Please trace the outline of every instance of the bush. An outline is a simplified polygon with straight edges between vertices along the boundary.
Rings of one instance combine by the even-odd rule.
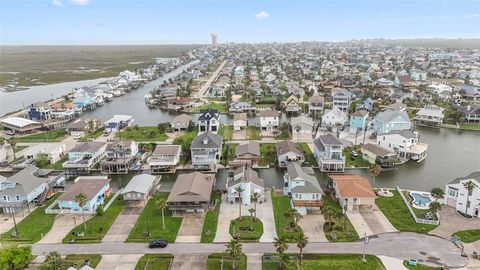
[[[99,205],[96,210],[96,215],[99,216],[103,216],[104,212],[104,207],[103,205]]]

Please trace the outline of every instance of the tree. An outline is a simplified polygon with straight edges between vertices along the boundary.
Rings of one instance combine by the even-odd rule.
[[[239,257],[242,253],[242,244],[237,241],[239,240],[235,240],[233,239],[225,246],[227,247],[226,251],[232,259],[232,265],[231,269],[233,270],[237,269],[235,265],[236,258]]]
[[[237,186],[239,187],[235,188],[235,190],[238,194],[239,210],[239,219],[241,216],[241,205],[242,207],[241,197],[242,193],[244,190],[241,186]]]
[[[436,215],[439,210],[441,210],[441,203],[440,203],[436,201],[432,202],[431,202],[429,206],[430,211]]]
[[[22,269],[27,266],[30,261],[33,257],[32,256],[32,250],[31,246],[25,246],[21,247],[11,246],[12,247],[7,247],[0,249],[0,269],[11,270]]]
[[[163,230],[167,229],[165,227],[164,210],[168,207],[168,203],[166,199],[160,198],[156,201],[156,205],[159,210],[161,210],[162,218],[162,220]]]
[[[84,211],[83,207],[86,205],[87,201],[87,197],[85,193],[80,193],[75,196],[75,200],[78,204],[81,209],[83,224],[85,232],[87,229],[86,223],[85,220]]]
[[[302,233],[296,237],[297,247],[299,248],[300,260],[300,266],[302,263],[303,254],[303,250],[309,243],[309,238]]]
[[[329,231],[331,229],[332,223],[332,219],[335,214],[336,211],[334,207],[332,206],[324,206],[326,207],[322,207],[321,211],[328,224]]]
[[[49,253],[46,258],[45,261],[51,269],[56,270],[60,268],[63,262],[62,263],[62,259],[59,253],[55,251],[53,251]]]
[[[0,148],[2,148],[4,146],[5,142],[5,138],[1,137],[0,138]]]
[[[291,259],[289,255],[284,253],[280,253],[282,254],[279,254],[278,259],[279,264],[278,269],[286,269],[287,265],[291,262]]]
[[[249,212],[251,217],[251,229],[253,229],[253,225],[254,219],[253,214],[257,211],[253,208],[248,209]]]
[[[471,195],[476,186],[475,185],[472,181],[468,181],[468,182],[463,183],[464,188],[468,191],[466,203],[466,206],[465,213],[468,213],[469,199],[469,198]]]
[[[257,218],[256,212],[258,199],[260,198],[260,194],[258,192],[254,192],[251,196],[251,199],[254,203],[255,214],[254,215],[255,221]]]
[[[37,167],[42,168],[43,168],[49,165],[50,164],[50,160],[48,159],[48,155],[44,153],[39,153],[36,158],[35,161]]]
[[[7,140],[7,141],[12,148],[13,150],[14,159],[16,159],[15,147],[17,143],[15,137],[12,137]]]
[[[433,198],[434,196],[435,200],[435,201],[439,201],[437,200],[445,198],[444,197],[444,192],[441,188],[437,187],[436,187],[432,189],[430,193]]]
[[[288,248],[288,243],[286,238],[282,237],[275,237],[274,240],[274,246],[276,249],[277,253],[283,254]]]
[[[373,178],[373,185],[375,188],[375,178],[380,174],[381,170],[382,170],[380,166],[376,164],[373,164],[369,167],[368,172]]]

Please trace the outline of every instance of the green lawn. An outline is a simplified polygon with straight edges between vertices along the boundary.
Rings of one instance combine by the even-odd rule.
[[[459,237],[460,237],[461,241],[465,243],[471,243],[480,240],[480,229],[472,229],[474,230],[469,230],[459,231],[453,234],[455,235]]]
[[[205,104],[201,106],[197,107],[192,110],[192,112],[196,113],[202,111],[200,110],[209,109],[207,108],[215,109],[219,111],[219,113],[226,113],[227,111],[227,105],[223,103],[221,104],[215,103],[211,103],[209,104]]]
[[[161,192],[155,195],[155,197],[150,199],[141,214],[129,236],[127,242],[147,242],[151,240],[161,238],[171,243],[175,242],[176,237],[182,221],[182,217],[173,217],[171,211],[167,210],[164,211],[166,229],[163,231],[162,222],[162,218],[161,211],[156,206],[156,200],[160,198],[167,198],[169,193]],[[147,235],[149,227],[151,236]]]
[[[232,263],[232,258],[227,255],[229,254],[219,253],[214,253],[209,255],[207,259],[206,270],[217,270],[221,269],[222,261],[221,263],[223,257],[223,269],[227,270],[231,269]],[[247,268],[247,259],[246,255],[242,254],[241,256],[236,258],[235,265],[237,269],[238,270],[246,270]]]
[[[90,261],[89,266],[93,268],[96,268],[100,261],[102,257],[102,256],[98,254],[69,254],[71,255],[66,255],[65,260],[67,263],[69,265],[76,268],[76,269],[80,269],[84,264],[85,261],[88,260]],[[65,270],[62,268],[58,270]],[[68,270],[68,267],[64,268]]]
[[[332,220],[333,223],[330,227],[329,224],[324,224],[323,229],[327,238],[329,241],[344,242],[354,241],[360,239],[356,231],[350,221],[346,215],[341,215],[341,217],[337,217]],[[323,196],[322,199],[324,203],[324,207],[330,206],[336,209],[340,214],[342,211],[341,206],[336,202],[332,200],[329,196]],[[334,233],[336,237],[336,241],[332,237],[332,233]]]
[[[291,218],[287,219],[284,215],[284,213],[291,209],[290,201],[287,196],[277,196],[272,191],[272,205],[274,214],[275,222],[276,229],[278,237],[283,237],[287,238],[291,242],[295,241],[293,239],[303,231],[298,225],[294,230],[287,229],[287,225],[293,222]]]
[[[276,148],[275,144],[260,144],[260,155],[259,166],[269,166],[267,165],[275,166],[276,164]]]
[[[101,136],[104,132],[104,128],[101,128],[93,132],[82,137],[79,141],[85,142],[90,141],[92,141]]]
[[[379,197],[376,199],[376,203],[386,217],[387,217],[394,227],[400,231],[408,232],[427,233],[432,230],[436,227],[435,225],[423,224],[416,223],[398,192],[398,191],[392,189],[394,196],[389,198],[387,197]]]
[[[221,126],[218,132],[218,135],[223,137],[224,140],[232,140],[233,136],[233,126],[229,125],[221,125]]]
[[[216,235],[220,205],[221,201],[221,194],[218,190],[213,193],[213,200],[217,201],[216,202],[216,205],[215,209],[211,210],[206,213],[202,230],[201,243],[212,243]]]
[[[49,164],[45,166],[38,166],[38,164],[36,165],[40,168],[53,169],[53,170],[62,171],[63,169],[63,164],[66,160],[67,162],[68,157],[66,154],[64,157],[55,163],[53,164]]]
[[[171,262],[173,259],[173,255],[169,254],[144,254],[137,263],[135,267],[135,270],[168,270]]]
[[[224,144],[223,148],[222,149],[221,162],[223,165],[227,165],[228,163],[228,161],[232,161],[234,158],[237,146],[239,145],[237,144]]]
[[[125,140],[142,141],[165,141],[169,137],[164,133],[160,133],[160,132],[157,126],[144,126],[140,127],[128,127],[121,131],[116,133],[115,138],[120,138]]]
[[[305,143],[298,143],[297,145],[304,154],[305,158],[305,162],[301,165],[310,166],[318,166],[315,158],[309,146]]]
[[[16,142],[58,142],[62,141],[66,138],[67,134],[67,132],[65,128],[61,128],[63,129],[57,129],[30,135],[19,137],[15,137]]]
[[[417,217],[418,218],[426,219],[425,218],[427,213],[431,212],[430,209],[420,209],[413,207],[412,206],[413,211]],[[409,192],[403,191],[402,191],[404,195],[410,203],[414,199],[407,193]]]
[[[249,140],[260,140],[261,138],[261,134],[260,129],[259,127],[251,126],[247,126],[246,131],[246,139]]]
[[[480,124],[460,124],[460,129],[475,130],[480,130]]]
[[[258,219],[252,222],[252,218],[249,216],[243,216],[231,221],[229,231],[230,235],[240,241],[253,242],[257,242],[263,234],[263,224],[260,219]]]
[[[362,263],[362,255],[358,254],[304,254],[303,261],[303,267],[300,269],[307,270],[327,269],[344,270],[384,270],[385,268],[380,259],[372,255],[366,255],[366,263]],[[262,266],[262,270],[277,270],[277,262],[263,261]],[[297,260],[292,254],[292,261],[285,270],[297,270],[296,264]]]
[[[362,154],[360,148],[360,146],[358,146],[354,148],[352,147],[348,147],[344,148],[343,153],[343,154],[345,157],[346,163],[346,167],[369,167],[370,165],[371,164],[364,160],[363,161]],[[351,151],[354,150],[358,153],[358,156],[352,159],[351,155]]]
[[[75,238],[75,243],[100,243],[102,239],[108,231],[113,223],[124,207],[125,203],[122,196],[120,194],[106,211],[100,216],[96,215],[90,219],[86,221],[87,230],[85,232],[81,217],[77,217],[77,222],[78,226],[73,229],[63,240],[63,243],[68,243],[69,239]],[[84,233],[84,237],[77,237],[71,234],[74,232],[79,232]],[[107,205],[107,199],[104,204]]]
[[[198,129],[196,128],[192,131],[186,132],[182,134],[177,136],[173,141],[173,144],[180,145],[181,145],[182,149],[181,163],[185,164],[186,163],[190,161],[191,159],[190,147],[192,142],[196,137],[198,134]]]
[[[16,153],[22,151],[22,150],[27,148],[30,146],[17,146],[16,144],[14,151]]]
[[[404,261],[404,266],[410,270],[439,270],[442,268],[438,267],[434,267],[428,266],[421,264],[417,264],[417,266],[410,266],[407,261]]]
[[[42,234],[45,235],[50,231],[53,225],[56,215],[52,214],[46,214],[45,209],[53,203],[61,194],[57,194],[51,198],[47,200],[46,204],[42,207],[38,207],[20,222],[17,225],[18,230],[19,234],[19,238],[13,238],[12,234],[15,230],[14,228],[3,234],[0,239],[1,242],[9,242],[30,243],[34,243],[38,241],[42,238]]]

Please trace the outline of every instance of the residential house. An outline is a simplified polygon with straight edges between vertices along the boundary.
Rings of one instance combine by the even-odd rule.
[[[182,149],[180,145],[157,145],[148,160],[148,164],[150,167],[152,174],[161,173],[175,173],[181,157]]]
[[[200,115],[198,119],[197,126],[199,127],[199,131],[200,133],[209,132],[216,134],[217,134],[218,131],[220,127],[220,115],[218,111],[214,109],[208,108],[209,109],[202,110],[200,111]]]
[[[383,169],[392,169],[395,164],[396,156],[394,152],[387,149],[379,145],[374,144],[370,143],[365,143],[367,144],[362,145],[361,151],[363,160],[364,160],[371,164],[375,164],[379,165]]]
[[[180,174],[174,184],[167,199],[169,208],[175,215],[183,213],[200,212],[205,213],[210,206],[210,199],[214,183],[215,174],[205,174],[198,172],[193,172],[186,174]]]
[[[314,115],[315,115],[323,113],[325,100],[324,101],[324,97],[319,95],[320,94],[316,93],[314,95],[309,98],[308,102],[309,110],[309,114]]]
[[[192,120],[192,116],[186,114],[182,114],[177,116],[171,121],[172,130],[177,131],[183,131],[188,130],[189,125]]]
[[[312,118],[305,116],[301,115],[303,116],[293,117],[292,117],[290,122],[292,127],[293,137],[298,136],[303,134],[307,135],[308,138],[311,138],[313,134],[315,128],[315,124],[312,119]]]
[[[68,153],[68,160],[62,164],[65,171],[67,177],[75,176],[80,175],[89,174],[96,164],[98,164],[105,155],[105,151],[108,143],[102,142],[97,142],[87,142],[81,143],[72,149]]]
[[[300,108],[299,104],[298,99],[296,96],[292,95],[290,96],[289,96],[285,102],[285,109],[287,114],[297,114],[299,111],[300,113]]]
[[[396,75],[394,82],[396,86],[401,87],[409,87],[411,85],[410,76],[407,74],[403,75]]]
[[[380,112],[375,116],[374,121],[374,128],[376,133],[379,134],[387,133],[393,131],[405,130],[409,130],[413,128],[413,126],[409,119],[407,112],[388,109]]]
[[[348,112],[349,109],[352,101],[352,93],[347,90],[343,89],[340,89],[333,94],[333,100],[332,105],[333,103],[333,108],[337,108],[344,112]]]
[[[276,150],[278,163],[279,167],[286,167],[288,162],[296,162],[300,164],[304,162],[305,158],[304,159],[304,154],[297,146],[294,142],[286,140],[287,141],[282,141],[276,144]]]
[[[38,158],[43,155],[48,159],[51,164],[53,164],[61,160],[66,152],[66,144],[62,142],[57,143],[40,143],[33,146],[27,148],[24,152],[24,158],[34,160]]]
[[[426,81],[427,79],[427,72],[421,70],[415,69],[413,69],[410,73],[410,78],[415,81]]]
[[[238,113],[249,112],[253,110],[253,109],[250,103],[241,101],[233,101],[230,105],[229,109],[229,113]]]
[[[135,175],[129,182],[122,190],[121,193],[125,202],[130,203],[128,202],[135,203],[142,202],[146,203],[150,194],[151,194],[158,177],[147,174],[141,174],[139,175]]]
[[[278,129],[279,125],[279,113],[276,111],[261,111],[260,114],[260,126],[261,130],[266,131],[272,131]]]
[[[480,123],[480,104],[473,104],[471,105],[467,105],[459,108],[458,110],[464,114],[464,118],[467,123]]]
[[[444,204],[453,207],[458,211],[464,214],[478,218],[480,217],[480,171],[472,173],[465,177],[460,177],[453,180],[446,185],[444,199]],[[474,188],[470,191],[466,189],[465,185],[470,182],[473,184]]]
[[[318,207],[322,206],[323,204],[322,198],[323,192],[317,179],[314,174],[313,170],[310,168],[301,168],[299,164],[292,162],[288,162],[286,172],[284,176],[284,194],[290,197],[295,208],[302,214],[306,214],[307,208]]]
[[[3,127],[8,130],[12,130],[18,133],[26,133],[32,131],[37,130],[42,128],[42,126],[39,122],[19,117],[9,117],[2,119],[0,122]]]
[[[168,105],[167,107],[171,108],[175,108],[171,106],[178,106],[178,109],[184,110],[188,110],[192,108],[193,108],[194,104],[195,103],[193,99],[188,97],[175,97],[177,98],[169,99],[168,100]]]
[[[322,172],[343,172],[345,167],[345,158],[343,155],[343,149],[344,147],[341,141],[340,141],[335,137],[331,134],[326,134],[318,137],[314,142],[314,153],[313,153]]]
[[[347,115],[340,109],[336,107],[330,110],[326,110],[324,114],[322,116],[321,126],[324,127],[341,127],[345,125],[347,120]]]
[[[359,211],[372,210],[375,205],[376,194],[373,189],[368,180],[360,176],[356,175],[329,175],[330,181],[330,186],[332,190],[340,205],[344,212],[348,211],[352,211],[356,212]]]
[[[68,123],[67,129],[70,135],[74,135],[79,134],[84,135],[92,133],[99,129],[103,127],[103,123],[98,119],[93,118],[91,119],[79,119],[69,124]]]
[[[107,176],[82,176],[76,178],[73,185],[64,192],[56,201],[58,207],[62,213],[78,214],[83,212],[84,213],[93,214],[98,207],[98,206],[103,205],[106,197],[112,192],[109,184],[110,180]],[[84,194],[86,197],[86,204],[81,208],[76,198],[80,194]]]
[[[206,132],[198,135],[193,141],[191,145],[191,153],[192,163],[195,169],[205,169],[209,170],[211,169],[215,169],[216,164],[220,161],[222,152],[222,148],[223,138],[215,134],[210,132]]]
[[[235,113],[234,116],[233,121],[234,131],[244,130],[247,128],[248,122],[248,118],[246,113]]]
[[[100,162],[101,172],[104,174],[126,174],[131,171],[136,164],[137,158],[136,156],[138,152],[138,146],[136,142],[129,140],[125,141],[120,141],[112,142],[108,143],[105,152],[105,158]]]
[[[364,110],[359,110],[350,115],[350,133],[356,134],[357,132],[359,133],[366,132],[368,115],[369,115],[368,111]]]
[[[434,105],[430,105],[423,108],[418,111],[413,119],[413,122],[418,125],[421,125],[433,127],[439,127],[442,125],[444,117],[444,112],[443,114],[444,109]]]
[[[377,145],[387,149],[394,152],[400,160],[408,160],[421,161],[426,158],[426,153],[428,148],[428,144],[422,143],[419,142],[419,137],[418,132],[409,130],[397,130],[392,132],[377,135]]]
[[[372,112],[373,110],[374,105],[374,101],[369,97],[366,99],[361,103],[356,106],[356,111],[360,110],[364,110],[368,112]]]
[[[47,103],[43,102],[33,103],[30,107],[29,106],[26,110],[26,114],[28,119],[35,121],[46,121],[51,119],[51,111],[50,107]]]
[[[254,141],[248,141],[248,142],[240,144],[237,146],[234,158],[234,160],[243,161],[248,161],[251,165],[258,164],[258,162],[260,158],[260,146],[258,142]]]
[[[80,110],[81,111],[86,110],[90,110],[96,107],[95,98],[95,93],[90,91],[86,91],[86,89],[82,88],[78,89],[77,89],[74,95],[74,100],[73,100],[75,107],[76,110]]]
[[[263,179],[259,177],[258,173],[250,167],[241,166],[234,171],[232,176],[227,179],[226,187],[227,193],[227,202],[231,203],[235,203],[240,198],[242,205],[249,205],[251,202],[251,198],[254,193],[258,194],[259,198],[258,198],[257,202],[262,202],[266,200],[265,187]],[[236,189],[239,187],[243,190],[239,197],[239,195]]]
[[[116,132],[122,130],[123,128],[131,126],[134,120],[135,119],[131,116],[127,115],[114,115],[112,119],[107,120],[104,124],[105,131],[110,132]]]

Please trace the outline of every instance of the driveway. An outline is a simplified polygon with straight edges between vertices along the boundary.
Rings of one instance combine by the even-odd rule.
[[[138,261],[143,255],[144,254],[122,254],[120,255],[103,255],[102,258],[96,268],[96,269],[107,270],[135,270],[135,267]]]
[[[250,270],[262,270],[262,259],[263,253],[248,253],[247,256],[247,269]]]
[[[237,130],[239,131],[234,131],[232,137],[233,140],[245,140],[246,138],[246,130]]]
[[[384,233],[397,232],[395,228],[384,215],[379,208],[375,205],[374,206],[372,210],[360,210],[360,213],[367,225],[370,229],[372,233],[376,235]]]
[[[347,211],[346,214],[351,223],[359,236],[362,237],[365,235],[370,236],[374,234],[363,217],[359,212]]]
[[[175,254],[174,257],[172,264],[170,269],[175,270],[204,270],[206,265],[207,257],[207,255],[191,254]]]
[[[476,229],[480,228],[480,219],[468,219],[461,216],[456,212],[455,208],[445,205],[443,205],[441,210],[439,211],[440,223],[438,227],[428,233],[430,234],[442,237],[443,238],[450,239],[451,235],[458,231],[473,229]]]
[[[142,211],[143,206],[136,205],[134,206],[127,206],[123,209],[102,240],[102,242],[122,242],[126,241],[130,232],[133,228]]]
[[[82,224],[82,219],[81,215],[58,214],[55,219],[55,220],[51,229],[38,243],[62,243],[62,241],[67,235],[71,230],[75,228],[75,221],[77,225]],[[86,221],[92,217],[91,215],[85,215],[85,219]]]
[[[318,211],[312,211],[305,215],[301,218],[299,224],[302,229],[304,233],[309,239],[310,242],[328,242],[328,241],[324,233],[323,226],[325,222],[323,215]]]
[[[201,239],[202,230],[205,217],[201,214],[191,215],[186,215],[183,217],[181,225],[175,241],[179,243],[199,243]]]

